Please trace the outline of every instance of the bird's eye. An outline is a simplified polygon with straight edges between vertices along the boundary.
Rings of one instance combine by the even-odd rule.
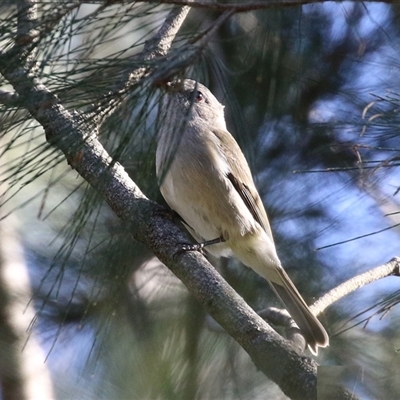
[[[204,101],[205,99],[204,95],[199,91],[196,91],[195,96],[195,101],[198,102]]]

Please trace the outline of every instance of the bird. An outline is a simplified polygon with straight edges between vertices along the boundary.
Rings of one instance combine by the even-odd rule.
[[[319,347],[329,346],[329,337],[324,327],[312,312],[282,266],[277,253],[269,221],[260,196],[257,190],[247,161],[237,142],[227,129],[224,114],[224,107],[206,86],[194,80],[184,79],[171,81],[165,84],[165,94],[159,108],[160,127],[158,133],[156,156],[156,173],[162,195],[170,208],[179,215],[193,236],[200,244],[198,248],[205,246],[208,252],[216,257],[235,257],[268,281],[274,292],[283,303],[304,337],[311,352],[316,356]]]

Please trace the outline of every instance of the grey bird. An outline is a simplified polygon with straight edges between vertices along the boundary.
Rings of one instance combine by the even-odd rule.
[[[168,83],[166,89],[167,93],[160,107],[161,126],[159,131],[156,155],[156,171],[162,195],[168,204],[183,220],[197,241],[208,244],[207,249],[214,257],[234,256],[268,281],[274,291],[284,304],[301,331],[312,353],[317,355],[318,347],[325,347],[329,345],[329,338],[323,326],[313,314],[283,268],[277,254],[267,215],[253,180],[249,166],[239,146],[227,129],[224,114],[224,108],[206,86],[192,80],[186,79]]]

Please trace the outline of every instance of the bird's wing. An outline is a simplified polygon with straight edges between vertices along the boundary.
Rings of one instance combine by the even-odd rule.
[[[230,170],[227,174],[227,178],[231,183],[240,196],[253,217],[270,236],[272,239],[272,234],[267,215],[260,197],[254,183],[250,169],[246,160],[238,144],[229,132],[224,130],[214,129],[213,132],[218,139],[220,148],[222,153],[225,157]]]

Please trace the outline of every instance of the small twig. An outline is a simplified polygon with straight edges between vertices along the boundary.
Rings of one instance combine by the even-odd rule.
[[[149,61],[159,57],[165,57],[169,50],[176,35],[190,10],[190,7],[175,7],[170,12],[159,30],[153,37],[146,41],[144,48],[140,53],[133,56],[134,65],[139,60],[144,61],[144,64],[150,64]],[[121,102],[121,98],[127,91],[131,87],[144,77],[149,69],[149,65],[133,69],[128,69],[122,74],[122,78],[114,85],[100,101],[92,105],[91,111],[98,126],[108,117],[113,113]]]
[[[173,41],[176,35],[190,10],[190,7],[184,7],[180,8],[176,8],[172,9],[165,20],[163,24],[154,37],[146,41],[143,52],[142,53],[145,60],[147,60],[159,57],[165,57],[170,49]]]
[[[354,277],[336,287],[323,296],[310,306],[311,311],[316,315],[320,314],[329,306],[357,289],[380,279],[390,276],[400,276],[400,258],[396,257],[387,263],[364,273]],[[273,307],[268,307],[257,312],[258,315],[268,322],[276,326],[280,326],[285,328],[285,334],[286,338],[299,348],[303,353],[307,346],[304,338],[294,321],[286,310]],[[224,329],[210,317],[206,322],[210,329],[221,333]]]
[[[234,14],[234,10],[225,11],[213,24],[181,47],[175,54],[168,54],[168,52],[177,33],[180,27],[190,10],[190,7],[182,7],[181,9],[175,8],[172,10],[155,36],[146,41],[143,51],[132,58],[136,61],[140,59],[147,62],[157,59],[157,65],[156,69],[151,65],[140,67],[126,72],[123,77],[107,94],[100,102],[92,106],[92,112],[98,126],[108,117],[112,114],[121,103],[121,96],[147,75],[150,77],[152,82],[158,82],[175,74],[187,66],[192,64],[200,55],[216,31],[230,16]],[[170,56],[166,59],[167,54]]]
[[[164,59],[160,64],[156,71],[151,74],[151,79],[155,82],[161,81],[174,75],[179,71],[183,70],[186,67],[192,64],[198,59],[217,30],[228,18],[234,14],[234,11],[230,10],[225,12],[213,22],[211,26],[207,28],[193,38],[191,39],[178,50],[179,54],[177,54],[177,62],[171,62],[173,57],[171,54],[168,60]],[[184,57],[180,54],[185,53]],[[197,44],[194,47],[193,44]]]
[[[316,315],[321,313],[329,306],[345,296],[359,288],[364,286],[370,283],[389,276],[400,276],[400,258],[395,257],[387,263],[350,279],[331,290],[313,304],[310,308],[312,312]]]

